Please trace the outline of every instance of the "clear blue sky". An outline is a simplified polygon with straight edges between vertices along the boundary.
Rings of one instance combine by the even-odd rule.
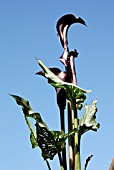
[[[79,86],[86,89],[92,89],[92,93],[88,95],[88,99],[86,101],[89,105],[93,99],[98,99],[98,106],[97,121],[101,124],[101,128],[96,132],[88,132],[82,139],[82,146],[81,150],[82,156],[82,167],[83,167],[86,157],[92,154],[94,155],[88,167],[88,170],[108,170],[113,157],[114,157],[114,75],[114,12],[114,1],[98,0],[93,1],[91,0],[72,0],[60,0],[48,1],[44,0],[40,1],[36,0],[22,0],[18,1],[14,0],[1,0],[0,3],[0,80],[0,144],[0,170],[42,170],[47,169],[46,165],[41,157],[41,153],[39,149],[32,150],[29,139],[29,131],[22,114],[21,108],[17,106],[13,99],[7,94],[9,93],[19,95],[30,101],[31,105],[35,111],[40,113],[51,130],[59,130],[59,118],[58,109],[55,102],[56,98],[54,88],[47,84],[46,80],[35,75],[36,72],[40,70],[35,57],[40,59],[49,67],[56,66],[64,70],[64,66],[60,63],[58,59],[62,55],[63,50],[57,38],[56,25],[57,20],[63,15],[69,13],[82,17],[85,20],[88,27],[85,27],[78,24],[71,27],[68,33],[70,50],[77,48],[79,56],[76,62],[76,66]],[[58,170],[58,161],[56,157],[51,164],[53,170]]]

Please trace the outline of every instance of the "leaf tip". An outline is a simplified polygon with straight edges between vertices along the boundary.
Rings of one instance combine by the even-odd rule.
[[[85,92],[90,93],[92,92],[92,90],[88,90]]]

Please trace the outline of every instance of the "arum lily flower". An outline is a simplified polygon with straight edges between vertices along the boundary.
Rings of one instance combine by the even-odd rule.
[[[59,108],[61,109],[65,109],[66,105],[66,91],[62,88],[55,88],[57,95],[57,103]],[[59,78],[63,81],[65,82],[69,82],[70,80],[70,79],[66,72],[62,72],[59,68],[57,68],[53,67],[55,68],[50,68],[48,69],[52,72]],[[45,75],[43,71],[38,72],[35,74],[40,75],[41,75],[45,77]],[[52,83],[50,81],[52,80],[48,79],[48,83]]]
[[[86,26],[86,25],[85,21],[81,18],[80,17],[76,17],[72,14],[67,14],[63,16],[58,20],[56,27],[58,33],[58,37],[60,40],[63,47],[63,48],[67,48],[68,47],[68,43],[67,36],[68,29],[72,24],[77,23],[78,23],[82,24]]]
[[[81,18],[80,17],[76,17],[72,14],[67,14],[63,16],[58,20],[58,21],[56,25],[56,26],[58,37],[61,43],[63,48],[64,48],[64,51],[62,55],[59,59],[66,67],[66,63],[68,56],[69,52],[68,45],[68,39],[67,37],[68,29],[71,25],[75,23],[79,23],[86,26],[86,25],[85,21]]]

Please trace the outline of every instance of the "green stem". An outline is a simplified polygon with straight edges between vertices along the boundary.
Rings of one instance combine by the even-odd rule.
[[[64,134],[65,134],[65,125],[64,120],[65,122],[64,117],[64,108],[61,109],[60,107],[60,114],[61,128],[61,133]],[[66,157],[66,147],[64,144],[64,147],[62,151],[62,156],[63,166],[65,170],[67,170],[67,166]]]
[[[72,135],[68,137],[69,152],[69,170],[74,170],[74,149],[73,151],[74,145],[74,138]],[[68,131],[69,133],[72,129],[73,131],[73,122],[71,121],[73,120],[72,116],[73,118],[72,113],[71,104],[68,100]]]
[[[63,162],[61,157],[61,153],[59,152],[58,151],[58,156],[61,169],[61,170],[65,170],[63,166]]]
[[[55,146],[57,150],[59,161],[61,169],[61,170],[65,170],[63,166],[63,162],[60,151],[58,149],[57,143],[54,138],[52,134],[52,136],[53,140],[55,144]]]
[[[76,100],[72,101],[72,111],[74,115],[74,128],[76,128],[76,132],[74,136],[74,170],[81,170],[81,166],[80,153],[80,141],[78,128],[78,124],[79,122],[78,121],[78,117],[76,105],[76,101],[74,101]]]
[[[31,123],[29,121],[27,116],[24,116],[27,124],[31,132],[34,136],[35,139],[36,137],[36,133],[35,133],[33,128],[32,127]]]

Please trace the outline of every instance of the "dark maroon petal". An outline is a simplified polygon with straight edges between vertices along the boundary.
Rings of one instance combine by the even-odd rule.
[[[77,58],[78,54],[77,50],[72,50],[74,51],[70,51],[69,54],[67,62],[67,67],[66,68],[68,76],[67,74],[68,77],[69,75],[70,81],[68,82],[75,84],[77,84],[76,76],[75,65],[74,60],[76,56]]]
[[[77,57],[78,56],[78,52],[75,50],[69,52],[68,49],[65,49],[62,55],[59,59],[65,66],[66,68],[67,66],[71,55],[72,56]]]
[[[67,61],[69,53],[68,48],[65,48],[63,53],[61,57],[59,59],[66,67],[67,65]]]
[[[45,77],[44,72],[45,71],[40,71],[36,73],[36,75],[40,75]]]
[[[56,75],[62,71],[58,68],[49,68],[50,72],[51,71]],[[35,74],[43,76],[45,77],[44,71],[40,71]]]
[[[71,25],[75,23],[79,23],[85,25],[86,25],[85,21],[81,18],[79,17],[75,17],[75,16],[71,14],[67,14],[63,16],[58,20],[56,27],[58,34],[58,36],[60,40],[63,47],[63,48],[67,48],[68,47],[68,43],[67,36],[68,29]]]

